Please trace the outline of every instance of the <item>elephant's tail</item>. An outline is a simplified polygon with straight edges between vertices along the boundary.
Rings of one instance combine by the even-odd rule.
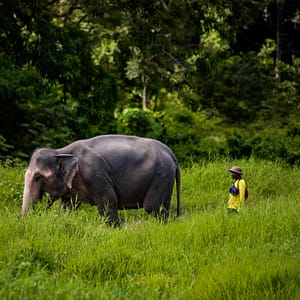
[[[181,179],[179,166],[177,166],[175,177],[176,181],[176,186],[177,202],[177,218],[180,214],[180,193]]]

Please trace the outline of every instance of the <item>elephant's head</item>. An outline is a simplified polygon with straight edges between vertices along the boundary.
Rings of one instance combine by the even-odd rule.
[[[32,155],[29,166],[25,174],[25,181],[23,197],[22,212],[22,216],[26,215],[29,207],[39,201],[42,197],[43,193],[49,193],[51,200],[53,201],[63,196],[67,190],[72,188],[72,182],[78,171],[78,159],[74,155],[58,153],[56,150],[47,148],[42,148],[36,150]]]

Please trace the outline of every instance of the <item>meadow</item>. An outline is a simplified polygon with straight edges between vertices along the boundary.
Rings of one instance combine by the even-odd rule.
[[[175,190],[172,202],[171,218],[167,224],[145,214],[143,210],[120,212],[123,223],[120,229],[109,228],[93,207],[83,205],[77,212],[61,212],[56,205],[47,211],[44,201],[26,218],[20,218],[25,167],[1,166],[0,172],[0,299],[144,299],[300,299],[300,242],[299,238],[300,192],[300,167],[290,167],[278,162],[271,162],[253,159],[236,161],[221,158],[213,161],[207,161],[182,168],[181,217],[175,218],[176,211]],[[229,217],[226,213],[226,204],[231,180],[227,169],[236,164],[244,168],[244,176],[249,186],[249,199],[238,216]]]

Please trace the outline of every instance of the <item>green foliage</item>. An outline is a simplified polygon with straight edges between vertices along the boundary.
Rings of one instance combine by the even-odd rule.
[[[118,102],[118,89],[116,79],[112,75],[108,73],[100,66],[95,67],[93,73],[91,72],[90,90],[87,91],[80,96],[78,100],[77,114],[79,117],[79,121],[74,120],[74,124],[77,132],[77,136],[86,137],[94,136],[94,135],[107,133],[111,131],[113,127],[112,123],[114,110],[117,102]]]
[[[14,147],[11,145],[7,144],[7,142],[5,138],[1,135],[0,136],[0,151],[6,153],[10,150],[8,149],[12,149]]]
[[[254,126],[247,129],[238,129],[240,130],[233,129],[227,136],[226,141],[227,139],[228,154],[232,157],[249,157],[253,155],[259,158],[269,160],[281,160],[291,165],[299,164],[300,160],[299,144],[300,138],[300,125],[296,118],[291,118],[291,119],[284,128],[273,126],[273,128],[267,127],[256,130],[260,125],[259,123]]]
[[[195,164],[182,170],[182,217],[164,224],[151,217],[147,217],[142,211],[122,211],[123,226],[118,230],[106,226],[95,209],[83,205],[77,213],[59,212],[54,208],[47,210],[41,205],[25,219],[18,218],[22,199],[22,187],[24,168],[9,168],[0,167],[0,175],[4,183],[0,185],[1,198],[0,203],[0,299],[183,299],[298,299],[300,290],[299,255],[300,251],[299,234],[299,218],[300,208],[297,196],[300,192],[298,182],[300,169],[287,167],[283,164],[252,159],[234,161],[225,159]],[[232,182],[227,169],[233,165],[240,165],[244,171],[244,177],[250,186],[250,198],[236,218],[229,218],[225,213],[228,189]]]
[[[159,138],[161,135],[162,127],[158,120],[159,115],[149,110],[143,110],[136,108],[126,108],[120,113],[116,113],[116,129],[118,133],[131,135],[135,135],[154,138]]]
[[[7,159],[0,162],[0,175],[1,179],[0,186],[1,195],[0,204],[2,208],[7,210],[19,208],[18,207],[22,198],[24,182],[24,177],[25,169],[24,165],[12,160]]]
[[[216,130],[219,120],[216,118],[209,118],[205,111],[192,112],[182,104],[175,104],[171,102],[161,113],[157,113],[150,110],[143,110],[136,108],[129,108],[125,109],[120,113],[115,113],[116,123],[116,131],[122,134],[135,135],[159,139],[164,142],[173,149],[176,155],[181,162],[188,161],[192,159],[198,159],[219,153],[224,153],[226,142],[223,135]]]
[[[6,3],[0,4],[6,21],[0,38],[3,44],[10,45],[12,49],[4,48],[5,53],[1,53],[0,86],[1,105],[0,110],[1,130],[0,135],[6,140],[5,145],[1,146],[1,154],[27,158],[35,146],[49,146],[56,147],[61,146],[75,139],[89,136],[109,131],[115,105],[118,99],[116,80],[100,66],[94,64],[93,55],[92,40],[76,19],[72,14],[72,7],[68,8],[68,3],[64,1],[62,5],[57,6],[56,2],[50,4],[46,1],[27,1],[26,3],[14,2],[10,5]],[[20,41],[12,42],[16,36]],[[11,144],[13,150],[7,151]],[[58,16],[62,14],[67,19]],[[67,22],[68,16],[72,22]],[[61,12],[67,10],[66,14]]]
[[[41,77],[39,72],[33,67],[27,66],[20,68],[14,65],[6,55],[1,54],[0,59],[3,63],[0,68],[0,109],[1,131],[6,146],[1,147],[1,151],[0,155],[5,155],[13,157],[21,157],[26,158],[34,147],[44,144],[49,144],[56,145],[64,141],[73,139],[71,131],[68,127],[66,115],[71,112],[67,104],[60,101],[62,90],[61,86]]]
[[[43,0],[5,1],[0,3],[1,24],[0,29],[1,52],[0,57],[0,156],[28,158],[33,148],[40,146],[58,147],[80,138],[115,132],[154,137],[166,142],[176,153],[181,161],[198,160],[220,154],[229,153],[234,157],[248,157],[254,154],[261,158],[273,160],[281,159],[291,164],[299,162],[299,140],[298,129],[300,90],[299,45],[297,41],[299,14],[291,0],[286,0],[283,7],[280,2],[270,0],[258,1],[199,1],[189,0],[164,1],[132,0],[95,2],[82,0],[75,3],[69,0],[51,1]],[[131,107],[139,107],[143,94],[151,111],[144,112]],[[275,79],[275,56],[279,61],[277,73],[281,77]],[[281,33],[273,26],[277,21],[281,22]],[[281,8],[281,16],[277,15],[277,8]],[[276,42],[277,33],[282,41]],[[114,111],[121,111],[115,118]]]
[[[244,125],[257,119],[261,103],[273,95],[273,91],[275,79],[273,79],[273,66],[262,64],[256,53],[248,53],[230,57],[218,64],[217,70],[213,73],[208,81],[201,81],[198,87],[208,92],[207,96],[204,96],[202,103],[204,107],[216,108],[227,122]]]
[[[220,133],[217,129],[220,119],[212,117],[210,118],[206,112],[200,110],[193,112],[183,105],[182,103],[170,103],[164,111],[160,121],[163,127],[163,131],[161,138],[164,142],[172,148],[180,161],[196,160],[201,157],[208,157],[212,154],[221,153],[224,151],[225,141]]]

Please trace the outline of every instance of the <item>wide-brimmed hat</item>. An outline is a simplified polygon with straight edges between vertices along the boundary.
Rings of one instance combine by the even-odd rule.
[[[242,169],[238,166],[233,166],[232,168],[228,169],[228,171],[242,175]]]

